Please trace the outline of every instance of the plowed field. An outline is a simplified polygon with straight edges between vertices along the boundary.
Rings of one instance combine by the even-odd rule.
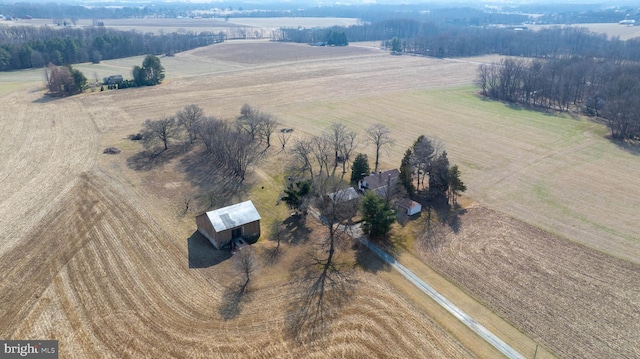
[[[471,86],[480,59],[456,61],[390,55],[376,48],[354,44],[346,48],[314,48],[304,45],[230,42],[162,58],[168,77],[160,87],[87,93],[64,99],[46,99],[38,71],[0,74],[3,85],[0,108],[0,339],[50,338],[60,340],[62,357],[365,357],[473,357],[474,347],[464,348],[456,336],[373,273],[360,273],[353,300],[331,324],[331,335],[302,345],[285,334],[289,283],[283,276],[289,262],[261,270],[253,284],[253,300],[232,320],[220,316],[224,288],[232,280],[228,261],[223,258],[199,269],[189,264],[195,249],[193,212],[181,218],[182,196],[199,189],[183,171],[180,154],[162,164],[134,170],[129,161],[143,148],[126,137],[139,131],[144,120],[172,114],[189,104],[201,105],[206,114],[231,119],[245,102],[277,116],[297,136],[320,133],[336,120],[359,132],[375,122],[385,122],[392,130],[397,144],[381,159],[384,168],[396,167],[406,149],[420,133],[443,140],[452,162],[459,164],[470,195],[486,206],[499,211],[469,209],[457,236],[449,237],[441,251],[427,255],[439,271],[551,351],[563,357],[628,357],[638,356],[638,302],[637,263],[640,257],[636,208],[640,208],[640,169],[634,147],[619,147],[604,138],[605,129],[583,119],[532,113],[477,99]],[[261,198],[259,187],[273,188],[279,181],[281,162],[259,170],[247,183],[261,213],[283,212],[285,206],[275,207],[276,198]],[[140,58],[76,66],[89,77],[127,72]],[[113,146],[123,150],[119,155],[104,155],[102,149]],[[362,145],[358,151],[371,153],[371,146]],[[530,223],[517,222],[501,212]],[[559,238],[539,229],[553,230]]]
[[[459,232],[445,226],[436,231],[439,244],[436,249],[420,246],[423,259],[434,268],[467,290],[507,320],[514,323],[535,340],[554,350],[562,358],[631,358],[640,356],[640,315],[638,311],[640,279],[640,266],[614,258],[556,236],[497,212],[481,207],[472,207],[460,216]]]
[[[254,280],[251,302],[234,319],[225,319],[220,313],[224,289],[232,280],[228,260],[202,269],[189,266],[195,250],[214,251],[208,246],[192,246],[194,228],[193,213],[183,218],[176,216],[181,193],[191,189],[191,183],[177,171],[177,160],[149,171],[136,171],[127,166],[127,159],[140,151],[141,147],[125,137],[140,130],[141,122],[162,113],[172,113],[197,100],[190,94],[181,95],[179,89],[195,82],[169,81],[166,86],[137,91],[117,91],[89,93],[65,99],[47,99],[39,83],[31,83],[2,97],[0,184],[0,339],[59,339],[62,358],[266,357],[361,357],[365,356],[398,357],[468,358],[475,356],[438,324],[373,274],[360,273],[352,302],[341,309],[340,316],[331,322],[331,333],[326,337],[301,343],[288,336],[285,329],[290,289],[285,267],[266,268]],[[257,69],[249,73],[219,74],[215,104],[228,96],[231,103],[251,100],[232,86],[248,86]],[[115,145],[123,150],[120,155],[103,155],[102,148]],[[205,108],[213,114],[213,106]]]

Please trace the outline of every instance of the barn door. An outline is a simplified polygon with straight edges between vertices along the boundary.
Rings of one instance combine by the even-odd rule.
[[[237,238],[242,237],[242,229],[241,227],[232,230],[232,239],[233,239]]]

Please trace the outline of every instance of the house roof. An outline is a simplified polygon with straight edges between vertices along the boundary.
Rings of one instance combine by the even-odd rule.
[[[259,214],[251,200],[221,208],[206,213],[206,214],[214,228],[216,232],[220,232],[226,230],[238,227],[261,219]]]
[[[386,187],[388,184],[395,185],[396,182],[399,176],[399,169],[394,169],[379,173],[375,173],[368,176],[364,177],[363,181],[366,182],[367,188],[373,190],[380,188]]]
[[[349,201],[355,199],[357,199],[359,196],[357,192],[353,187],[349,187],[349,188],[338,191],[334,193],[332,193],[328,195],[331,200],[334,201],[334,197],[336,202],[344,202]]]
[[[421,206],[421,204],[412,200],[407,198],[400,199],[402,200],[397,201],[397,205],[408,210],[415,207]]]

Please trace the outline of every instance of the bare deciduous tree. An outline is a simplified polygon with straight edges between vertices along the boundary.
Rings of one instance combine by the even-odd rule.
[[[375,165],[374,172],[378,171],[380,151],[386,149],[395,142],[390,136],[390,131],[384,124],[378,123],[367,128],[366,132],[370,142],[373,143],[376,149],[375,161]]]
[[[282,150],[280,151],[285,151],[285,147],[289,140],[291,136],[291,132],[286,129],[282,129],[279,133],[278,131],[278,137],[279,141],[282,146]]]
[[[259,128],[259,133],[262,138],[266,143],[267,148],[271,146],[271,139],[272,135],[275,130],[281,123],[272,115],[268,113],[260,112],[260,119],[261,125]]]
[[[238,293],[241,295],[245,293],[248,289],[249,283],[258,266],[258,261],[253,247],[247,245],[237,250],[232,259],[232,266],[234,273],[238,279]]]
[[[314,181],[314,171],[312,162],[313,156],[313,150],[312,141],[307,139],[299,139],[295,144],[293,148],[293,166],[295,170],[303,175],[307,172],[309,172],[309,175],[312,182]]]
[[[236,121],[238,127],[245,131],[250,135],[254,141],[259,134],[261,123],[261,119],[259,115],[259,111],[251,106],[245,103],[241,108],[241,116],[238,117]]]
[[[228,123],[222,120],[215,117],[204,117],[200,122],[196,128],[199,135],[206,147],[209,152],[213,152],[215,148],[219,133],[226,133],[228,130]]]
[[[296,335],[306,330],[313,336],[324,334],[327,329],[328,320],[347,300],[351,292],[352,287],[355,282],[349,275],[349,270],[338,261],[336,256],[338,249],[343,247],[351,238],[348,233],[348,227],[343,224],[356,212],[352,210],[357,207],[357,203],[350,203],[340,195],[328,196],[322,196],[317,206],[321,212],[322,223],[327,230],[325,234],[319,241],[320,250],[313,252],[306,265],[299,273],[300,277],[295,279],[302,285],[293,302],[294,312],[289,329]],[[334,180],[331,189],[337,194],[340,181]]]
[[[176,123],[175,118],[166,116],[158,120],[146,120],[142,129],[143,141],[146,146],[152,146],[159,142],[163,144],[165,150],[167,150],[169,142],[180,137],[180,130]]]
[[[322,174],[324,169],[326,177],[329,177],[329,166],[331,155],[330,142],[327,136],[314,136],[312,139],[312,143],[313,155],[319,168],[318,174]]]
[[[334,151],[334,174],[340,161],[343,165],[343,176],[346,172],[346,165],[352,152],[356,146],[355,140],[356,136],[356,133],[348,130],[346,126],[340,123],[333,123],[330,128],[331,130],[327,137],[329,138]]]
[[[347,167],[351,161],[351,157],[358,145],[356,139],[357,134],[353,131],[349,131],[346,135],[343,143],[341,149],[340,154],[342,158],[342,173],[341,178],[343,178],[347,171]]]
[[[189,137],[190,144],[193,144],[197,136],[198,132],[198,125],[200,121],[204,115],[204,110],[198,106],[194,104],[186,105],[183,110],[177,112],[176,116],[178,121],[178,124],[184,127]]]
[[[199,133],[208,151],[216,165],[226,170],[229,177],[233,177],[240,185],[244,181],[248,169],[259,159],[265,154],[260,148],[260,144],[248,134],[239,128],[230,126],[224,121],[213,118],[207,118],[199,127]]]

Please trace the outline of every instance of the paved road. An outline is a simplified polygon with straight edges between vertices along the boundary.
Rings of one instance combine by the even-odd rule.
[[[472,330],[505,355],[506,357],[516,359],[525,359],[525,357],[503,341],[455,305],[418,277],[411,271],[400,263],[387,253],[374,244],[370,242],[364,237],[359,237],[358,240],[386,262],[392,266],[406,278],[425,293]]]

